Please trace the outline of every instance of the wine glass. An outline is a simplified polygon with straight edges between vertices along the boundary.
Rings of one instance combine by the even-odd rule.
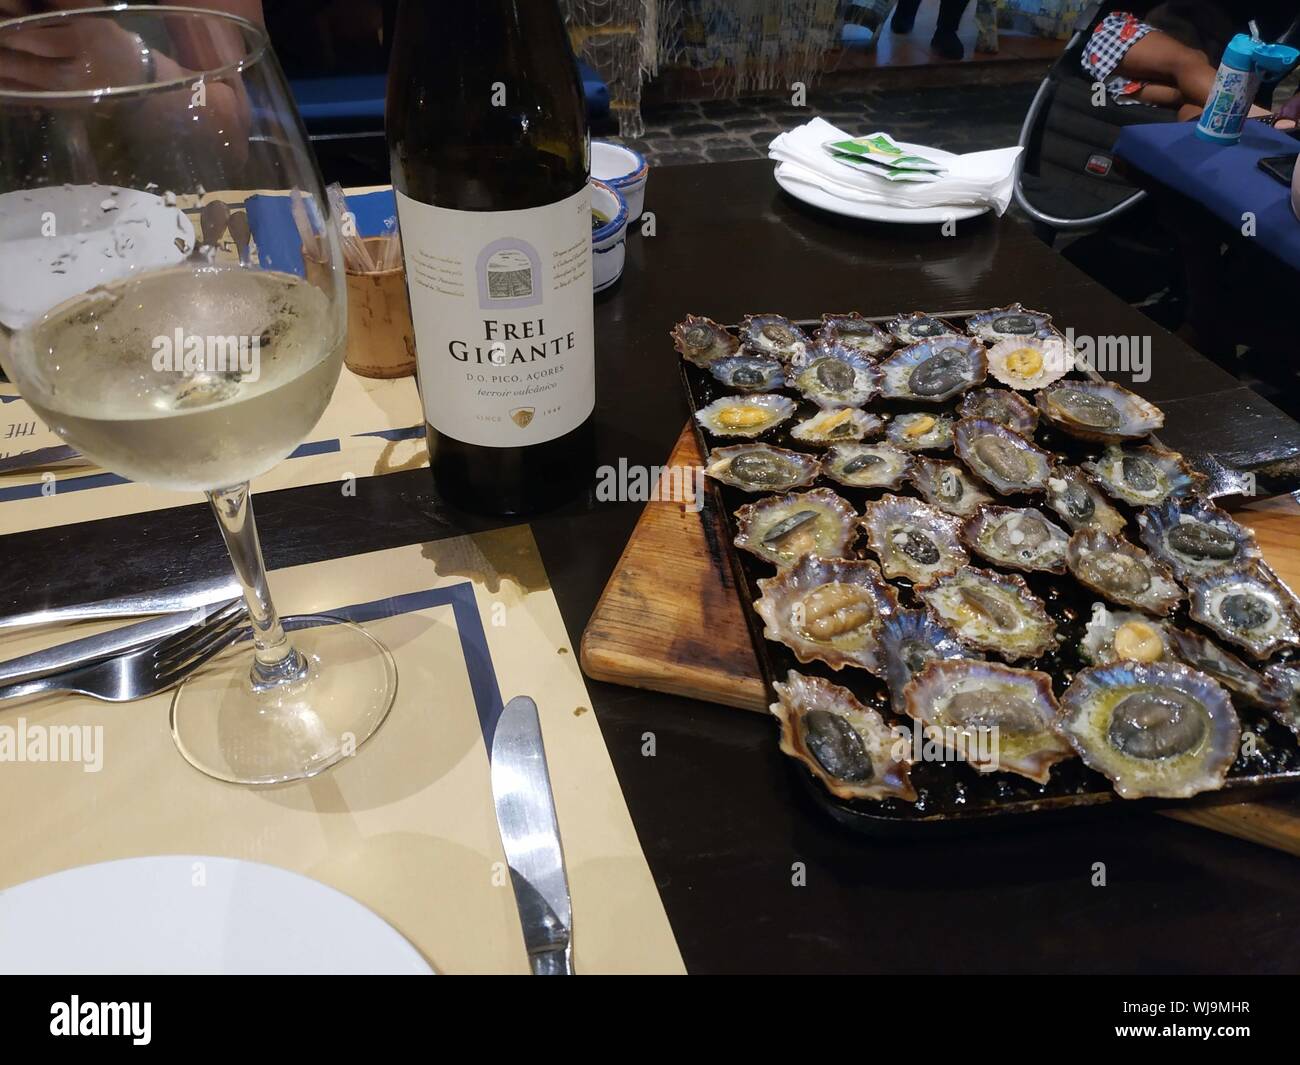
[[[0,364],[34,410],[66,441],[112,472],[161,488],[205,493],[217,518],[248,607],[252,635],[188,679],[174,694],[170,723],[176,744],[189,763],[215,778],[243,784],[269,784],[311,777],[355,751],[382,723],[394,700],[397,680],[393,657],[371,634],[347,621],[322,615],[281,620],[272,602],[250,503],[249,481],[288,457],[324,413],[341,370],[347,308],[335,221],[283,75],[262,29],[236,17],[181,6],[83,8],[0,23]]]

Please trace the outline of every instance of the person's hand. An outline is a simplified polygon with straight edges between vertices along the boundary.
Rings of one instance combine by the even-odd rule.
[[[31,30],[0,39],[0,87],[31,91],[70,90],[136,83],[144,79],[148,66],[139,38],[107,19],[77,19],[66,24]],[[0,17],[6,18],[87,7],[86,0],[0,0]]]

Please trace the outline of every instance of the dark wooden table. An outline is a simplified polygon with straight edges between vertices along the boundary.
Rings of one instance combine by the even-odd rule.
[[[594,707],[687,965],[693,971],[893,972],[978,971],[1286,971],[1300,958],[1300,866],[1294,857],[1159,818],[1123,811],[1096,821],[990,836],[888,844],[852,837],[820,817],[777,749],[775,727],[760,715],[591,682]],[[728,322],[747,312],[777,310],[798,318],[853,308],[872,315],[902,308],[974,307],[1020,300],[1088,333],[1146,335],[1153,325],[1044,248],[1020,223],[988,218],[960,224],[956,236],[859,224],[810,212],[777,191],[764,161],[664,169],[651,177],[647,207],[656,214],[657,236],[630,238],[626,278],[598,302],[598,463],[655,465],[664,462],[687,415],[667,331],[689,310]],[[195,507],[0,538],[0,609],[28,608],[145,589],[209,574],[226,565],[213,519],[204,507]],[[269,565],[279,567],[448,536],[486,525],[446,510],[434,499],[427,470],[363,480],[354,499],[332,484],[260,496],[259,523]],[[640,504],[596,503],[590,494],[532,522],[574,646],[635,523]],[[1230,413],[1244,425],[1241,461],[1295,432],[1272,408],[1170,336],[1159,347],[1174,354],[1141,389],[1167,410],[1170,446],[1192,448],[1207,422]],[[656,735],[656,755],[642,756],[645,733]],[[794,886],[796,862],[806,870],[806,886]],[[1106,886],[1092,886],[1102,862]]]

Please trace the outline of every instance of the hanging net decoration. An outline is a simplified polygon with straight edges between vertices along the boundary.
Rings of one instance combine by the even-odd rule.
[[[622,136],[635,138],[643,133],[640,109],[642,82],[671,64],[694,68],[717,97],[764,90],[789,92],[796,82],[811,85],[838,52],[844,23],[844,7],[838,0],[563,0],[576,52],[605,77]]]
[[[619,123],[620,134],[625,137],[638,137],[644,132],[640,110],[642,81],[658,72],[658,12],[661,0],[562,0],[576,53],[598,71],[606,81],[610,94],[610,108]]]

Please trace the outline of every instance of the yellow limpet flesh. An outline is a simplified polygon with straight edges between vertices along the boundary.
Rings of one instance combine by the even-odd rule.
[[[1164,644],[1159,634],[1152,625],[1140,621],[1129,621],[1118,627],[1114,637],[1114,648],[1119,658],[1146,663],[1153,663],[1161,659],[1164,653]]]
[[[904,434],[909,437],[918,437],[924,435],[934,428],[936,421],[934,417],[923,414],[911,421],[903,430]]]
[[[878,616],[875,604],[867,590],[861,586],[839,582],[832,582],[813,589],[796,606],[792,620],[801,635],[814,641],[831,643],[848,638],[861,642],[866,626]]]
[[[772,413],[764,407],[747,406],[749,407],[733,407],[725,409],[718,414],[718,422],[728,428],[750,428],[758,425],[770,419]]]
[[[1034,348],[1026,347],[1012,352],[1006,357],[1005,366],[1008,372],[1025,379],[1031,379],[1040,373],[1043,367],[1043,360],[1041,352]]]
[[[987,613],[964,596],[951,606],[953,614],[962,625],[967,625],[992,621],[997,622]]]

